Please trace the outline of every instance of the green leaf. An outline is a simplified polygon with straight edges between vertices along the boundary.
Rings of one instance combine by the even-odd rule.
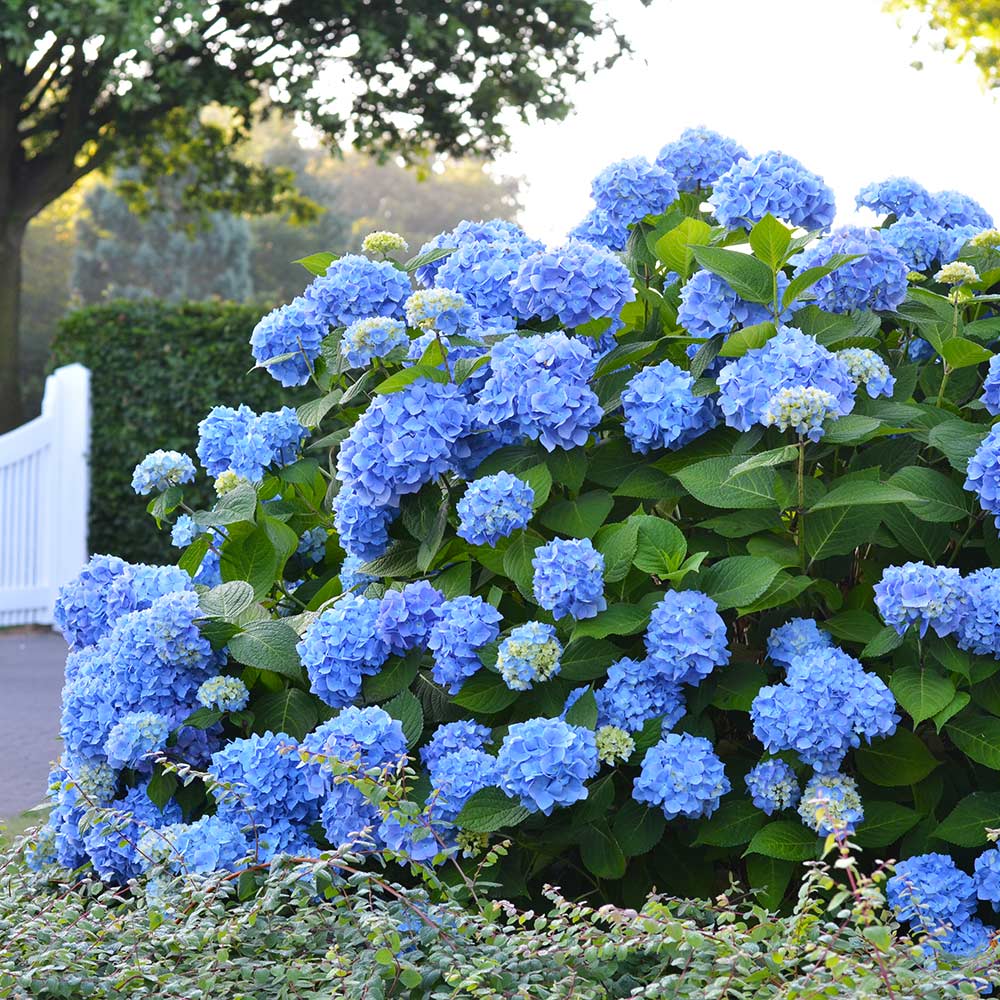
[[[203,534],[198,537],[187,547],[182,555],[178,560],[178,567],[182,569],[192,577],[196,575],[210,547],[210,542],[208,534]]]
[[[793,863],[779,860],[761,855],[752,855],[746,858],[747,875],[751,886],[754,890],[759,903],[772,911],[777,911],[781,906],[786,891],[796,867]]]
[[[794,575],[781,571],[776,576],[765,592],[749,605],[737,608],[737,616],[741,617],[793,603],[803,592],[813,586],[815,582],[809,576]]]
[[[158,529],[164,519],[178,507],[182,500],[184,495],[182,487],[176,485],[170,487],[151,500],[147,506],[147,510],[156,520]]]
[[[874,784],[886,787],[896,787],[915,784],[932,772],[939,764],[921,740],[911,731],[899,728],[892,736],[882,739],[877,739],[869,746],[863,746],[855,751],[855,759],[861,774]]]
[[[687,550],[687,544],[681,531],[672,523],[664,519],[651,516],[639,516],[634,519],[638,525],[637,548],[633,562],[637,569],[655,576],[663,577],[679,568],[685,557]]]
[[[294,263],[299,264],[312,274],[316,276],[324,276],[331,263],[339,259],[339,255],[326,251],[320,251],[292,261]]]
[[[340,400],[343,394],[339,388],[329,393],[301,405],[296,410],[297,418],[302,425],[308,428],[314,428],[318,426],[326,415]]]
[[[908,491],[886,483],[863,480],[855,480],[836,486],[812,505],[809,512],[840,507],[855,507],[865,505],[884,505],[912,501],[920,499]]]
[[[458,694],[452,697],[452,702],[477,714],[495,714],[510,706],[517,698],[519,693],[508,688],[500,676],[487,670],[480,670],[464,681]]]
[[[573,629],[572,636],[573,640],[586,636],[597,638],[604,638],[610,635],[631,635],[642,631],[648,623],[650,612],[634,604],[619,603],[610,606],[593,618],[577,621]]]
[[[932,717],[938,733],[942,731],[946,723],[956,715],[967,707],[971,701],[971,694],[964,692],[957,692],[949,703]]]
[[[766,822],[766,816],[750,802],[742,799],[737,799],[722,804],[712,816],[698,825],[695,844],[731,848],[747,844]]]
[[[606,823],[595,823],[584,828],[580,841],[581,857],[587,869],[599,878],[618,879],[624,875],[626,866],[626,858],[620,846]]]
[[[773,275],[770,267],[748,254],[716,247],[696,246],[692,251],[695,258],[701,266],[723,278],[739,296],[749,302],[765,304],[773,299]]]
[[[898,487],[914,494],[918,499],[904,503],[908,510],[922,521],[949,523],[963,519],[970,514],[969,494],[951,478],[931,468],[909,466],[893,474],[888,481],[890,485]]]
[[[769,469],[755,469],[737,476],[731,476],[732,469],[744,460],[740,455],[707,459],[675,471],[674,476],[695,499],[710,506],[729,509],[767,508],[776,506],[774,487],[775,473]]]
[[[881,421],[875,418],[852,413],[827,421],[824,430],[823,443],[828,445],[855,444],[861,443],[879,429],[881,425]]]
[[[963,714],[949,722],[945,728],[946,732],[958,748],[969,758],[991,769],[1000,770],[1000,718],[970,712]]]
[[[279,558],[269,533],[263,526],[259,526],[242,538],[232,536],[222,545],[220,561],[221,574],[224,581],[244,580],[251,585],[257,598],[264,596],[272,587],[278,574]]]
[[[797,275],[789,282],[782,298],[782,308],[785,308],[797,299],[817,282],[850,261],[856,259],[860,255],[833,254],[827,260],[825,264],[808,268]]]
[[[219,499],[212,511],[197,511],[192,518],[201,527],[223,526],[244,522],[253,522],[256,510],[257,502],[256,489],[248,483],[242,483]]]
[[[516,826],[529,816],[529,811],[515,800],[508,797],[497,787],[487,787],[476,792],[467,800],[455,821],[460,828],[476,833],[492,833],[502,828]]]
[[[792,444],[778,448],[756,453],[732,468],[727,478],[731,479],[740,474],[758,468],[769,468],[796,460],[798,456],[798,448]]]
[[[978,424],[971,424],[961,420],[956,419],[944,421],[931,429],[928,436],[929,443],[944,454],[948,459],[953,468],[962,473],[966,472],[968,461],[978,449],[989,430],[988,425]]]
[[[620,344],[602,358],[596,369],[595,376],[599,377],[625,367],[634,365],[648,355],[658,344],[654,341],[634,341],[628,343]]]
[[[588,688],[573,704],[566,712],[565,720],[568,724],[581,727],[586,729],[595,730],[597,726],[598,710],[596,699],[593,690]]]
[[[404,271],[412,273],[419,268],[443,258],[453,253],[456,248],[435,248],[416,255],[408,260],[403,266]]]
[[[625,856],[630,857],[641,855],[650,852],[660,841],[666,826],[666,820],[660,808],[641,803],[629,797],[617,811],[612,824],[613,834]]]
[[[409,748],[413,747],[420,739],[424,726],[424,719],[422,707],[418,699],[409,690],[404,690],[382,706],[385,712],[391,717],[400,721]]]
[[[699,574],[700,589],[716,602],[720,610],[749,605],[766,591],[781,567],[768,559],[751,556],[735,556],[720,560]]]
[[[542,544],[542,539],[534,533],[523,532],[512,540],[503,555],[503,570],[505,575],[514,582],[518,589],[525,598],[532,599],[534,570],[532,563],[536,549]]]
[[[769,823],[754,834],[747,849],[746,854],[759,854],[780,860],[798,862],[817,859],[819,842],[816,834],[799,822],[780,820]]]
[[[584,448],[580,447],[568,451],[560,448],[554,450],[546,455],[545,462],[551,473],[554,482],[561,484],[571,491],[576,493],[581,487],[587,474],[587,456]]]
[[[199,607],[208,616],[232,622],[255,602],[254,588],[246,581],[234,581],[216,586],[199,597]]]
[[[540,519],[542,524],[554,532],[577,538],[592,538],[611,512],[614,502],[610,494],[604,490],[595,490],[582,495],[574,500],[567,500],[556,503],[542,512]]]
[[[953,810],[934,830],[935,837],[961,847],[971,848],[984,846],[989,842],[985,830],[1000,828],[1000,792],[988,792],[978,791],[966,796],[957,804]]]
[[[376,674],[363,677],[362,690],[367,701],[380,702],[396,695],[409,687],[419,671],[420,663],[419,651],[415,651],[415,655],[408,655],[404,657],[392,657],[386,665]]]
[[[768,213],[749,231],[749,242],[755,256],[776,273],[783,263],[791,241],[791,233],[787,227]]]
[[[223,713],[219,711],[201,707],[190,714],[178,727],[190,727],[195,729],[204,730],[209,728],[217,722],[223,717]]]
[[[434,366],[417,364],[411,367],[402,369],[381,382],[373,391],[378,394],[388,394],[400,391],[414,382],[421,378],[440,383],[446,383],[450,380],[448,373]]]
[[[297,681],[302,680],[302,668],[296,648],[299,638],[294,629],[286,622],[267,619],[250,622],[229,641],[229,651],[232,658],[245,665],[273,672]]]
[[[417,567],[422,573],[427,571],[433,563],[442,542],[447,524],[448,515],[450,507],[450,499],[447,493],[443,491],[435,517],[430,530],[420,542],[417,555]]]
[[[976,365],[988,361],[993,357],[993,353],[981,345],[962,337],[952,337],[942,343],[940,352],[951,369],[955,370]]]
[[[518,477],[531,487],[534,495],[532,505],[536,511],[547,502],[553,483],[552,476],[547,466],[543,464],[539,464],[520,473]]]
[[[618,582],[627,576],[638,548],[638,522],[633,518],[621,523],[602,526],[595,535],[593,541],[594,547],[604,558],[604,578],[608,583]]]
[[[920,813],[897,803],[877,800],[866,800],[864,807],[865,818],[852,839],[865,848],[884,848],[894,843],[920,821]]]
[[[749,712],[753,701],[762,687],[768,683],[767,675],[757,663],[737,662],[717,671],[715,690],[713,694],[711,704],[721,710]]]
[[[362,572],[377,578],[398,579],[404,579],[416,575],[420,572],[417,560],[419,548],[416,544],[401,542],[394,542],[384,555],[364,564],[361,568]]]
[[[148,783],[146,790],[148,798],[162,811],[166,804],[173,796],[178,784],[178,780],[176,775],[164,772],[158,764],[154,769],[153,774]]]
[[[832,617],[821,624],[822,629],[838,640],[866,644],[880,632],[883,627],[880,623],[870,612],[859,609],[847,609]]]
[[[658,239],[655,245],[656,256],[670,271],[674,271],[684,279],[690,275],[694,257],[692,245],[707,245],[711,234],[711,227],[700,219],[685,218],[680,224]]]
[[[605,640],[589,637],[583,637],[572,641],[567,645],[560,660],[560,678],[572,681],[590,681],[604,676],[608,668],[613,662],[621,657],[620,651],[611,643]]]
[[[863,659],[871,659],[884,656],[901,646],[906,635],[898,634],[894,628],[885,625],[865,646],[859,655]]]
[[[748,351],[762,348],[776,333],[776,328],[773,322],[767,321],[739,329],[730,335],[723,344],[719,352],[720,356],[726,358],[738,358],[744,356]]]
[[[881,511],[882,519],[894,537],[907,553],[931,564],[936,564],[940,555],[944,552],[950,540],[950,530],[942,524],[919,521],[905,506],[897,505]]]
[[[898,703],[912,717],[914,726],[933,716],[947,706],[955,695],[955,687],[951,680],[931,670],[914,666],[908,666],[895,671],[890,679],[889,686]]]
[[[302,740],[318,723],[318,715],[315,699],[296,687],[283,690],[266,694],[254,701],[253,706],[255,729],[260,732],[284,733],[296,740]]]

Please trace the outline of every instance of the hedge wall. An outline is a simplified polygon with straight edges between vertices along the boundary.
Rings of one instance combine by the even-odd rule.
[[[198,422],[213,405],[245,403],[258,411],[283,405],[283,389],[262,371],[248,372],[248,335],[268,306],[213,302],[169,304],[154,300],[134,301],[119,300],[73,312],[64,317],[52,346],[51,369],[77,360],[91,369],[93,399],[89,544],[91,552],[113,552],[131,561],[175,561],[179,552],[171,547],[168,533],[151,531],[144,510],[149,499],[136,496],[131,489],[131,469],[150,451],[158,448],[183,450],[194,456]]]

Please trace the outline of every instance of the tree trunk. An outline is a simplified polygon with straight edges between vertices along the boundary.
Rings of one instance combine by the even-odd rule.
[[[20,300],[22,266],[21,255],[26,226],[9,219],[0,229],[0,434],[17,426],[24,420],[21,389],[21,355],[19,337]]]

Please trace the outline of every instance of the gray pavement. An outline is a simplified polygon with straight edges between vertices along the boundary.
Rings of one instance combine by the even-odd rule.
[[[44,801],[50,762],[58,758],[62,751],[58,737],[60,699],[67,645],[57,633],[40,630],[0,630],[0,818],[9,819]]]

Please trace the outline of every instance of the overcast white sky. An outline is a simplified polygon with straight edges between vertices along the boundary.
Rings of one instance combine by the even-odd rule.
[[[909,174],[934,190],[951,187],[972,195],[1000,220],[1000,104],[983,88],[976,68],[922,42],[914,48],[913,34],[881,9],[881,0],[656,0],[646,9],[636,0],[604,0],[633,46],[633,55],[574,89],[574,110],[564,122],[513,126],[511,152],[499,159],[496,170],[525,177],[523,224],[532,235],[556,242],[588,211],[590,178],[611,161],[640,154],[650,157],[689,125],[705,125],[737,138],[752,154],[778,147],[826,178],[837,194],[839,223],[854,218],[853,196],[864,183],[895,174]],[[923,70],[911,67],[919,58]]]

